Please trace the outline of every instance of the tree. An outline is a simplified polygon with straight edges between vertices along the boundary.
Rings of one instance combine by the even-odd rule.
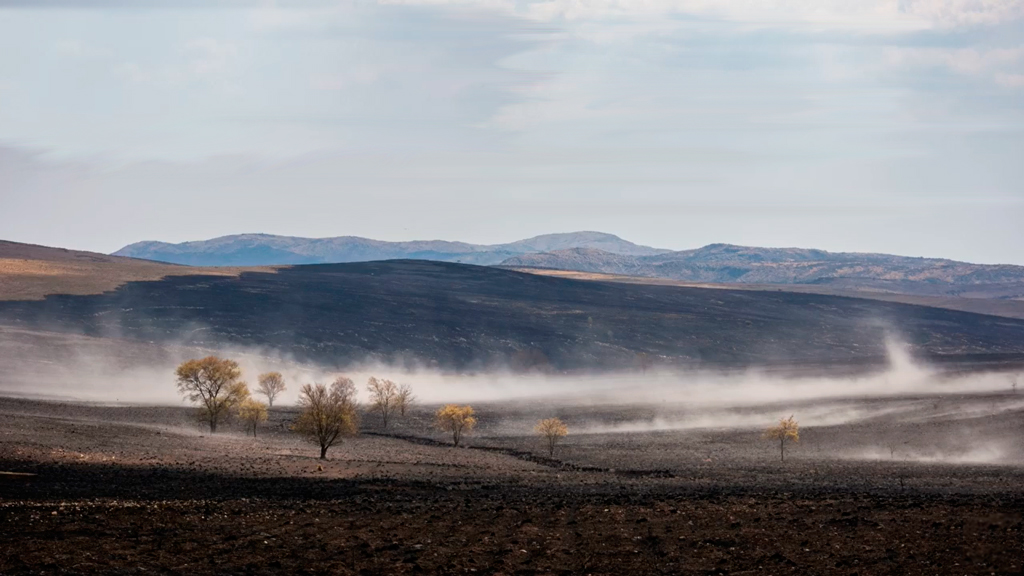
[[[454,444],[457,448],[463,435],[471,431],[477,422],[476,418],[473,415],[473,410],[471,406],[460,406],[453,404],[448,404],[439,409],[436,413],[435,418],[435,426],[440,430],[452,433]]]
[[[568,434],[568,428],[559,418],[550,418],[540,421],[535,427],[535,432],[547,441],[549,450],[549,455],[553,456],[554,449],[556,444],[560,439]]]
[[[411,386],[407,384],[403,384],[399,386],[398,395],[398,407],[400,415],[404,418],[408,409],[412,406],[416,399],[412,392]]]
[[[275,399],[279,394],[286,390],[286,386],[283,376],[277,372],[269,372],[258,375],[258,385],[255,392],[262,394],[267,397],[269,407],[272,407]]]
[[[792,415],[788,418],[780,419],[779,424],[770,428],[765,431],[764,438],[773,440],[777,439],[780,443],[780,459],[784,462],[785,443],[789,440],[799,443],[799,435],[798,424]]]
[[[326,460],[327,450],[343,437],[356,435],[358,428],[358,414],[355,399],[355,387],[351,379],[344,377],[338,377],[329,389],[323,384],[305,384],[300,391],[299,400],[302,411],[291,429],[320,444],[320,459]]]
[[[236,362],[214,356],[204,358],[188,360],[182,363],[176,370],[177,384],[179,392],[192,402],[201,404],[200,410],[202,419],[208,423],[211,433],[215,433],[219,421],[229,414],[231,410],[249,396],[248,387],[242,382],[238,382],[242,372]]]
[[[384,429],[387,429],[390,418],[399,406],[399,387],[392,381],[385,379],[379,379],[371,376],[368,381],[367,389],[370,395],[371,410],[379,412],[381,415]]]
[[[247,434],[250,429],[256,438],[258,425],[268,419],[268,405],[252,398],[247,398],[238,405],[238,416],[241,421],[245,423]]]

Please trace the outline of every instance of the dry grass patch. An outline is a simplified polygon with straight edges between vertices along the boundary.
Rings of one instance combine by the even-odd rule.
[[[117,259],[110,261],[46,260],[36,260],[13,258],[0,258],[0,300],[40,300],[51,294],[83,295],[98,294],[115,289],[128,282],[159,280],[168,276],[193,275],[236,276],[245,271],[274,272],[276,267],[220,267],[212,268],[190,267],[127,259]]]

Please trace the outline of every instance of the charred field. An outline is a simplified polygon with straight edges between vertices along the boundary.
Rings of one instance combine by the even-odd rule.
[[[858,416],[804,427],[801,439],[780,463],[776,445],[761,439],[757,426],[701,427],[695,412],[655,405],[570,406],[547,403],[498,402],[479,406],[480,428],[459,449],[429,427],[432,406],[423,405],[386,431],[370,413],[364,417],[361,434],[332,449],[326,462],[317,459],[317,449],[286,430],[296,410],[276,407],[256,439],[230,429],[212,436],[197,426],[192,408],[109,405],[0,398],[0,469],[34,475],[0,477],[1,574],[153,573],[240,574],[280,573],[387,574],[616,574],[631,573],[700,574],[1019,574],[1024,556],[1024,449],[1024,407],[1017,393],[905,396],[885,403],[897,408],[879,412],[877,400],[848,398],[839,402]],[[557,412],[574,430],[552,457],[528,430],[531,423]],[[796,406],[799,415],[838,402],[814,400]],[[747,405],[745,414],[778,413],[780,405]],[[674,418],[695,426],[666,426]],[[641,429],[637,423],[661,423],[658,428]]]
[[[426,261],[403,260],[349,264],[311,265],[222,276],[185,275],[125,283],[113,291],[90,295],[50,295],[41,301],[0,301],[0,326],[201,347],[246,346],[270,348],[298,359],[338,368],[367,360],[465,371],[501,367],[524,371],[598,371],[637,367],[642,362],[665,366],[735,368],[766,366],[871,367],[885,364],[885,335],[896,334],[922,359],[959,365],[1018,365],[1024,362],[1024,320],[864,299],[790,292],[748,291],[572,280],[485,267]]]
[[[1019,574],[1024,567],[1024,397],[1010,387],[1024,360],[1024,321],[935,308],[827,295],[627,284],[554,278],[499,269],[421,261],[389,261],[165,276],[165,269],[79,285],[75,277],[32,277],[35,300],[0,300],[0,392],[0,431],[0,574],[561,574]],[[365,383],[366,370],[412,383],[421,403],[389,429],[364,409],[360,432],[317,460],[318,449],[290,431],[297,385],[345,372]],[[182,360],[210,354],[237,358],[247,378],[266,370],[284,370],[291,388],[254,439],[232,425],[209,435],[175,393],[172,370]],[[472,402],[481,424],[459,449],[432,427],[433,410],[450,401]],[[760,438],[764,427],[793,413],[801,422],[801,438],[781,462],[777,444]],[[555,416],[569,425],[570,434],[550,454],[531,431],[538,420]]]

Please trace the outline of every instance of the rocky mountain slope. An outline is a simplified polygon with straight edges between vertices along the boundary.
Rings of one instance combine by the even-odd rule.
[[[260,234],[245,234],[177,244],[149,241],[132,244],[117,251],[114,255],[196,266],[245,266],[355,262],[406,258],[491,265],[519,255],[575,248],[598,249],[608,253],[636,256],[654,255],[669,251],[634,244],[613,235],[597,232],[575,232],[562,234],[549,234],[505,244],[483,245],[444,241],[389,242],[350,236],[330,238],[306,238]]]
[[[846,288],[916,294],[959,295],[1024,299],[1024,267],[1008,265],[980,265],[941,259],[919,258],[867,253],[835,253],[810,249],[745,247],[725,244],[714,244],[698,249],[650,255],[626,255],[586,248],[579,248],[516,256],[502,262],[502,266],[545,268],[713,283],[773,284],[815,284]]]
[[[693,250],[671,251],[638,245],[613,235],[596,231],[545,235],[506,244],[484,245],[444,241],[389,242],[349,236],[317,239],[259,234],[242,234],[186,243],[140,242],[122,248],[113,255],[193,266],[255,266],[358,262],[397,259],[412,259],[525,268],[543,268],[718,284],[817,285],[832,289],[918,295],[1011,299],[1024,301],[1024,267],[1009,265],[981,265],[943,259],[910,257],[869,253],[835,253],[813,249],[748,247],[717,243]]]

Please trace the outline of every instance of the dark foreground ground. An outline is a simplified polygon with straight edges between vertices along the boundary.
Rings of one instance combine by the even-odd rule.
[[[0,476],[0,574],[291,574],[1021,574],[1024,557],[1024,469],[1017,465],[957,465],[900,461],[829,459],[817,451],[797,452],[784,464],[762,458],[758,452],[727,451],[746,432],[677,432],[675,436],[634,434],[626,447],[607,442],[608,454],[595,456],[600,435],[587,435],[549,461],[520,438],[483,431],[470,448],[451,448],[437,443],[366,434],[332,450],[329,462],[316,461],[314,449],[280,428],[289,413],[280,411],[256,440],[231,431],[211,437],[188,423],[187,412],[173,408],[116,408],[0,399],[0,470],[37,474],[33,476]],[[647,452],[662,469],[595,466],[620,452]],[[718,461],[671,449],[670,437],[681,447],[695,442],[721,457]],[[839,433],[824,427],[807,432],[823,446]],[[993,428],[970,424],[979,434],[1011,428],[1002,420]]]

